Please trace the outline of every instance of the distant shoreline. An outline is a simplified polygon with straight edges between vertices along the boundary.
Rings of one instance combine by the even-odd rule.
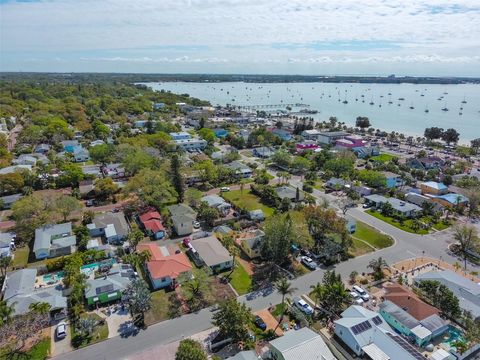
[[[387,76],[338,76],[316,75],[280,75],[228,74],[154,74],[148,73],[144,74],[138,73],[64,73],[20,72],[0,72],[0,80],[6,81],[20,79],[44,79],[70,81],[81,80],[102,81],[122,81],[131,83],[150,82],[181,82],[204,83],[240,82],[251,83],[343,83],[400,84],[404,83],[415,84],[434,84],[445,85],[468,84],[480,84],[480,77],[442,77],[420,76],[405,76],[397,77],[393,75]]]

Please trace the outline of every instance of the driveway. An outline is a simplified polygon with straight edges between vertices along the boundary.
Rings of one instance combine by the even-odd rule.
[[[62,321],[56,321],[51,327],[51,351],[52,357],[55,357],[64,354],[70,353],[73,349],[71,345],[71,333],[69,325],[67,325],[67,336],[62,339],[56,339],[55,332],[57,325]],[[65,321],[66,323],[66,318]]]

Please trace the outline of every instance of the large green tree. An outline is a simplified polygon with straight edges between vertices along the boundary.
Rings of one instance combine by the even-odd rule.
[[[179,346],[175,355],[175,360],[207,360],[207,355],[199,342],[191,339],[187,339],[180,341]]]
[[[132,194],[136,195],[143,205],[150,205],[160,209],[165,205],[170,204],[175,202],[177,198],[177,194],[174,188],[164,172],[159,170],[143,169],[139,173],[132,177],[130,179],[123,190],[126,195]]]
[[[244,303],[240,303],[235,299],[230,299],[219,304],[218,309],[213,316],[212,324],[218,327],[221,335],[222,335],[226,338],[232,338],[234,342],[245,342],[248,338],[248,327],[252,321],[252,314],[250,309]]]

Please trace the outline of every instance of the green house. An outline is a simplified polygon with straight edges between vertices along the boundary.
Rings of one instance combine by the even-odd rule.
[[[85,296],[89,306],[97,304],[104,304],[121,299],[123,291],[127,288],[135,274],[132,268],[128,265],[121,264],[107,275],[92,279],[87,279],[86,284]]]

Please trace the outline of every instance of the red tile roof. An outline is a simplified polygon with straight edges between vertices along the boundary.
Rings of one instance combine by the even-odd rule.
[[[151,255],[151,260],[147,264],[148,271],[153,279],[157,279],[165,277],[170,277],[171,279],[175,279],[182,273],[193,270],[191,264],[187,257],[184,253],[175,254],[175,249],[168,249],[168,255],[164,255],[158,245],[154,243],[146,243],[137,245],[137,251],[149,251]]]
[[[146,229],[151,231],[154,233],[165,230],[163,225],[161,221],[161,215],[156,211],[150,211],[146,213],[139,216],[140,220]]]
[[[424,302],[416,296],[417,295],[406,288],[398,284],[389,284],[384,286],[386,290],[386,294],[384,296],[385,299],[392,302],[406,311],[412,316],[416,319],[420,321],[432,315],[436,314],[438,315],[440,311],[434,307]]]

